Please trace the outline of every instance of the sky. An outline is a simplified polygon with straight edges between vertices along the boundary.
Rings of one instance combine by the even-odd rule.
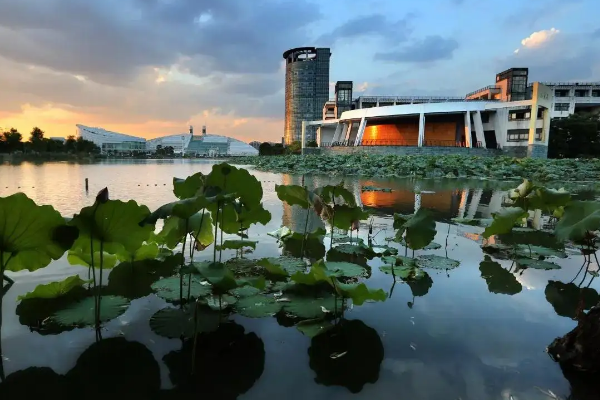
[[[0,129],[16,128],[27,138],[34,125],[43,129],[48,137],[75,135],[76,123],[148,138],[186,132],[189,126],[208,126],[208,133],[230,136],[246,141],[279,141],[283,134],[285,69],[281,53],[290,48],[302,46],[331,47],[330,81],[354,80],[354,96],[371,94],[388,95],[460,95],[494,83],[496,73],[511,67],[529,67],[531,81],[600,81],[600,1],[594,0],[329,0],[81,0],[0,0]]]

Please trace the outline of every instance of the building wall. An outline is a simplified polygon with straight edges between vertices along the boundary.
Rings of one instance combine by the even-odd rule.
[[[357,147],[336,147],[313,149],[318,151],[310,151],[310,154],[324,154],[328,155],[364,153],[386,155],[436,155],[457,154],[479,156],[497,156],[503,154],[501,150],[494,149],[478,148],[454,147],[429,147],[395,146],[359,146]],[[525,157],[527,154],[527,146],[525,146]]]
[[[418,118],[402,118],[393,120],[368,122],[363,136],[362,145],[382,145],[401,144],[405,145],[416,146],[418,142],[419,124]]]

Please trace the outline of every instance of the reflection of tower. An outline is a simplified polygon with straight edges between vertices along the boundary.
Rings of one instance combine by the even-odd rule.
[[[312,209],[306,210],[296,205],[292,207],[283,201],[283,206],[282,225],[291,229],[292,231],[301,233],[305,231],[305,225],[307,232],[313,232],[318,228],[324,228],[325,225],[319,216]],[[301,185],[302,178],[298,176],[292,176],[285,173],[282,177],[282,185]],[[306,179],[305,183],[309,190],[313,190],[317,186],[313,180]],[[306,222],[307,213],[309,213],[308,218],[308,225]]]
[[[301,141],[302,121],[321,120],[323,107],[329,98],[329,68],[331,52],[329,48],[301,47],[288,50],[282,54],[286,62],[285,93],[285,125],[284,132],[285,144],[290,144],[295,141]],[[316,140],[316,126],[306,126],[306,141]]]

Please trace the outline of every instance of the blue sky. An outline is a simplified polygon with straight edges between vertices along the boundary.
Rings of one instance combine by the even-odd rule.
[[[76,122],[148,137],[186,131],[188,125],[208,125],[208,132],[233,136],[246,140],[279,140],[283,131],[284,70],[281,54],[290,47],[315,45],[332,47],[330,80],[354,80],[356,94],[412,95],[459,95],[493,83],[495,73],[510,67],[530,67],[530,80],[600,81],[600,3],[596,0],[362,0],[331,0],[324,2],[308,0],[115,0],[0,0],[0,117],[0,128],[16,127],[25,133],[38,124],[50,136],[72,135]]]

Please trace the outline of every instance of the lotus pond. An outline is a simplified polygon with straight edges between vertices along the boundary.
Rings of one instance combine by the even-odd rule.
[[[143,160],[82,165],[63,163],[0,165],[0,266],[2,278],[0,398],[9,399],[51,394],[63,398],[99,398],[107,395],[140,398],[177,398],[186,393],[213,399],[311,398],[420,399],[584,399],[588,382],[577,382],[546,354],[547,345],[577,326],[577,318],[599,302],[594,232],[600,227],[600,204],[589,184],[573,184],[566,190],[532,181],[495,181],[475,179],[368,178],[270,173],[225,164],[175,160]],[[82,184],[89,177],[89,192]]]

